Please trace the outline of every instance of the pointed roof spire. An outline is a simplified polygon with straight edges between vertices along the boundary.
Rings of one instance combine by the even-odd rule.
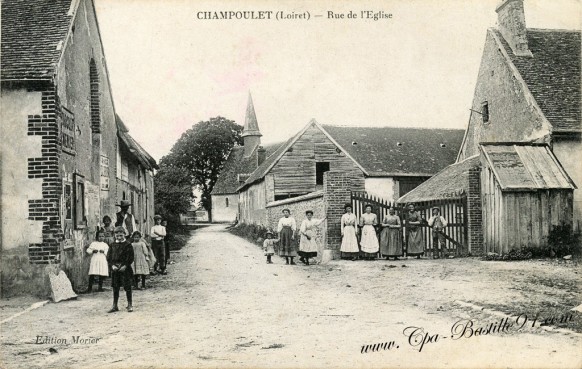
[[[262,136],[259,129],[255,111],[252,98],[250,91],[249,90],[249,94],[245,119],[244,128],[241,137],[249,136]]]

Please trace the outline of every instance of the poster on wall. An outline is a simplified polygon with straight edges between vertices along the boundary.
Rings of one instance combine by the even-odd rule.
[[[100,168],[100,189],[103,191],[109,191],[110,187],[109,182],[109,159],[106,155],[101,155]]]

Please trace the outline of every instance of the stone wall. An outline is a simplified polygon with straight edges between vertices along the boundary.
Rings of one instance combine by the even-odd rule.
[[[499,39],[500,35],[496,35],[493,30],[488,30],[471,108],[479,112],[483,110],[483,104],[487,101],[488,109],[488,121],[484,122],[483,114],[471,113],[466,139],[460,153],[460,161],[479,153],[478,144],[482,142],[519,142],[537,140],[544,142],[550,133],[550,127],[537,106],[535,101],[526,90],[526,85],[521,79],[514,76],[514,72],[500,48],[496,38]]]

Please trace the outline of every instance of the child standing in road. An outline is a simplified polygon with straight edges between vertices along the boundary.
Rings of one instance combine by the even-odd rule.
[[[123,287],[126,293],[128,305],[127,308],[128,313],[133,311],[132,300],[132,289],[133,275],[132,266],[134,259],[134,254],[132,244],[126,239],[125,232],[125,228],[119,226],[114,229],[115,241],[110,245],[110,249],[107,255],[107,259],[112,271],[111,275],[113,291],[113,307],[107,312],[112,313],[119,311],[118,304],[120,288]]]
[[[263,247],[265,254],[267,257],[267,261],[268,265],[273,263],[271,259],[271,258],[275,251],[274,246],[279,240],[280,239],[272,239],[273,235],[272,231],[268,231],[265,236],[266,238],[263,243]]]
[[[132,236],[133,241],[132,245],[134,253],[134,261],[133,265],[134,277],[134,286],[137,290],[146,289],[145,283],[146,275],[150,274],[149,273],[149,254],[148,249],[145,243],[142,239],[142,235],[139,231],[135,231]],[[139,280],[141,276],[141,287],[139,287]]]
[[[109,248],[109,247],[103,240],[101,232],[97,232],[95,241],[91,243],[87,249],[87,254],[92,255],[91,258],[89,273],[89,284],[86,293],[91,293],[95,276],[98,280],[98,292],[102,292],[103,279],[109,275],[108,270],[107,258],[106,258]]]

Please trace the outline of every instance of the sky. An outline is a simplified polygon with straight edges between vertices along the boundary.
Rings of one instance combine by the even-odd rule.
[[[128,127],[132,136],[157,160],[168,153],[181,134],[197,122],[221,115],[243,125],[249,90],[252,94],[255,109],[264,144],[287,140],[314,118],[320,123],[338,125],[431,127],[464,129],[467,124],[487,29],[496,26],[498,0],[293,1],[95,0],[97,13],[116,110]],[[525,0],[526,25],[530,28],[580,29],[582,5],[579,0]],[[309,15],[309,19],[260,20],[228,19],[215,20],[199,19],[199,11],[271,11],[273,18],[279,11],[286,15]],[[363,11],[381,12],[392,17],[375,20],[361,18]],[[343,19],[332,18],[328,12],[345,15]],[[356,19],[346,17],[350,11],[358,15]]]

